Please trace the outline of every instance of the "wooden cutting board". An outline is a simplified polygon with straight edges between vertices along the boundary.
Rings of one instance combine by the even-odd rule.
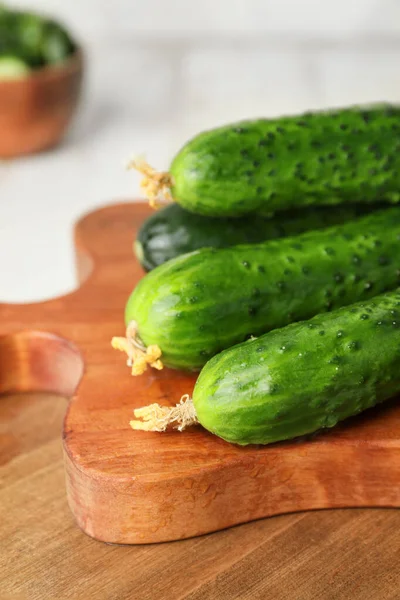
[[[129,425],[133,408],[154,402],[167,405],[174,405],[184,393],[191,393],[196,378],[176,371],[149,372],[138,378],[131,377],[123,356],[110,347],[111,337],[124,334],[123,311],[127,297],[143,272],[131,252],[136,230],[151,210],[143,203],[111,205],[87,215],[76,225],[75,236],[79,289],[69,295],[46,302],[27,305],[0,305],[0,393],[27,391],[47,391],[71,397],[63,428],[66,486],[69,505],[81,530],[99,540],[115,543],[151,543],[186,538],[276,514],[323,508],[380,506],[395,507],[400,505],[400,408],[395,400],[310,439],[259,447],[241,448],[224,442],[199,427],[193,427],[190,431],[159,434],[132,431]]]

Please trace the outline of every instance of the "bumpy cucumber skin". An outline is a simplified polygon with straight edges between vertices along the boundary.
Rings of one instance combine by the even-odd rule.
[[[138,233],[134,246],[135,255],[145,270],[149,271],[169,260],[181,255],[204,247],[223,248],[241,244],[256,243],[302,233],[306,231],[323,228],[348,221],[376,209],[382,205],[355,205],[331,207],[314,207],[277,214],[274,218],[265,218],[258,215],[244,217],[240,219],[207,217],[190,213],[176,204],[171,204],[153,213],[143,224]]]
[[[345,307],[328,314],[320,314],[310,320],[292,324],[226,350],[209,361],[201,372],[194,389],[193,400],[199,421],[208,430],[227,441],[239,444],[265,444],[293,438],[335,426],[338,422],[392,397],[400,391],[400,291],[396,290],[367,301]]]
[[[243,341],[251,335],[257,336],[268,331],[375,295],[397,287],[400,281],[400,208],[392,207],[338,226],[259,244],[238,246],[224,249],[202,249],[176,258],[154,269],[140,281],[127,302],[125,313],[126,322],[136,320],[140,337],[146,345],[156,344],[160,346],[166,366],[197,371],[213,356],[226,348]]]
[[[400,202],[400,108],[386,104],[377,104],[370,106],[349,107],[332,111],[323,111],[279,118],[240,122],[201,133],[186,144],[173,160],[170,170],[173,180],[172,195],[179,204],[191,212],[212,216],[237,216],[251,212],[264,213],[311,205],[334,205],[342,203],[386,201],[394,204]]]

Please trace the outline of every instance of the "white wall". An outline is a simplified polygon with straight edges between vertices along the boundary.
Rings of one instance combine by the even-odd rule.
[[[400,96],[400,0],[73,0],[17,0],[12,5],[39,8],[64,20],[82,41],[87,50],[93,77],[102,90],[105,76],[118,82],[108,91],[107,102],[116,109],[129,112],[132,119],[147,127],[165,125],[166,121],[172,122],[183,136],[200,127],[246,116],[272,114],[306,108],[380,99],[397,100]]]
[[[38,299],[70,289],[74,284],[70,228],[83,211],[118,198],[138,196],[138,177],[124,171],[123,164],[132,153],[142,153],[157,167],[164,168],[184,141],[200,130],[240,118],[273,115],[335,105],[386,100],[400,102],[400,0],[156,0],[16,0],[10,5],[38,8],[64,20],[82,42],[87,56],[87,83],[85,97],[79,116],[65,144],[53,153],[12,162],[0,167],[0,261],[11,256],[19,277],[7,275],[0,293],[0,299],[15,300]],[[32,250],[34,239],[40,240],[41,248],[27,253],[28,243]],[[39,278],[34,276],[38,264],[42,265]],[[20,214],[27,214],[24,225]]]

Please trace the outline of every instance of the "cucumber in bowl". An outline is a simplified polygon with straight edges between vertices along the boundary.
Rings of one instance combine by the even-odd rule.
[[[131,423],[132,428],[150,431],[164,431],[170,425],[182,429],[197,422],[212,433],[229,442],[242,445],[271,443],[291,439],[335,426],[339,422],[391,398],[400,391],[400,293],[398,289],[369,300],[344,307],[328,314],[320,314],[309,320],[292,324],[226,350],[211,359],[202,370],[193,390],[193,399],[185,397],[174,408],[152,405],[134,410],[135,419]]]
[[[76,43],[63,25],[40,14],[21,10],[11,9],[3,5],[0,9],[0,79],[7,79],[25,76],[36,70],[44,67],[61,63],[67,60],[77,49]]]
[[[30,67],[21,59],[15,56],[10,56],[4,55],[0,57],[0,80],[7,80],[18,79],[22,77],[26,77],[31,71]]]

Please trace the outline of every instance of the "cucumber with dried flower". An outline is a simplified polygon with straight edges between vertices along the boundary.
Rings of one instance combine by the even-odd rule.
[[[348,107],[269,119],[248,120],[205,131],[191,139],[178,153],[173,160],[168,173],[158,173],[142,162],[133,162],[134,166],[146,174],[143,187],[150,197],[155,199],[161,192],[191,212],[211,216],[237,216],[249,213],[271,214],[276,211],[308,206],[329,205],[383,201],[397,204],[400,200],[400,107],[387,104],[374,104]]]
[[[136,420],[131,422],[132,428],[163,432],[170,423],[182,429],[188,425],[198,422],[209,431],[227,441],[241,445],[254,444],[266,444],[294,438],[332,427],[338,423],[400,393],[400,291],[396,290],[365,301],[347,306],[328,314],[320,314],[309,320],[295,323],[268,333],[258,338],[227,349],[211,359],[202,370],[194,388],[192,400],[188,398],[173,408],[154,405],[134,410]]]
[[[176,258],[154,269],[141,280],[129,298],[125,311],[125,320],[130,329],[125,345],[114,339],[114,346],[128,351],[130,362],[143,366],[143,352],[150,352],[145,362],[155,362],[160,368],[159,358],[166,366],[197,371],[215,354],[252,336],[258,336],[268,331],[375,295],[396,287],[400,281],[400,208],[392,207],[361,217],[345,224],[290,237],[252,245],[243,245],[222,249],[202,249]]]

